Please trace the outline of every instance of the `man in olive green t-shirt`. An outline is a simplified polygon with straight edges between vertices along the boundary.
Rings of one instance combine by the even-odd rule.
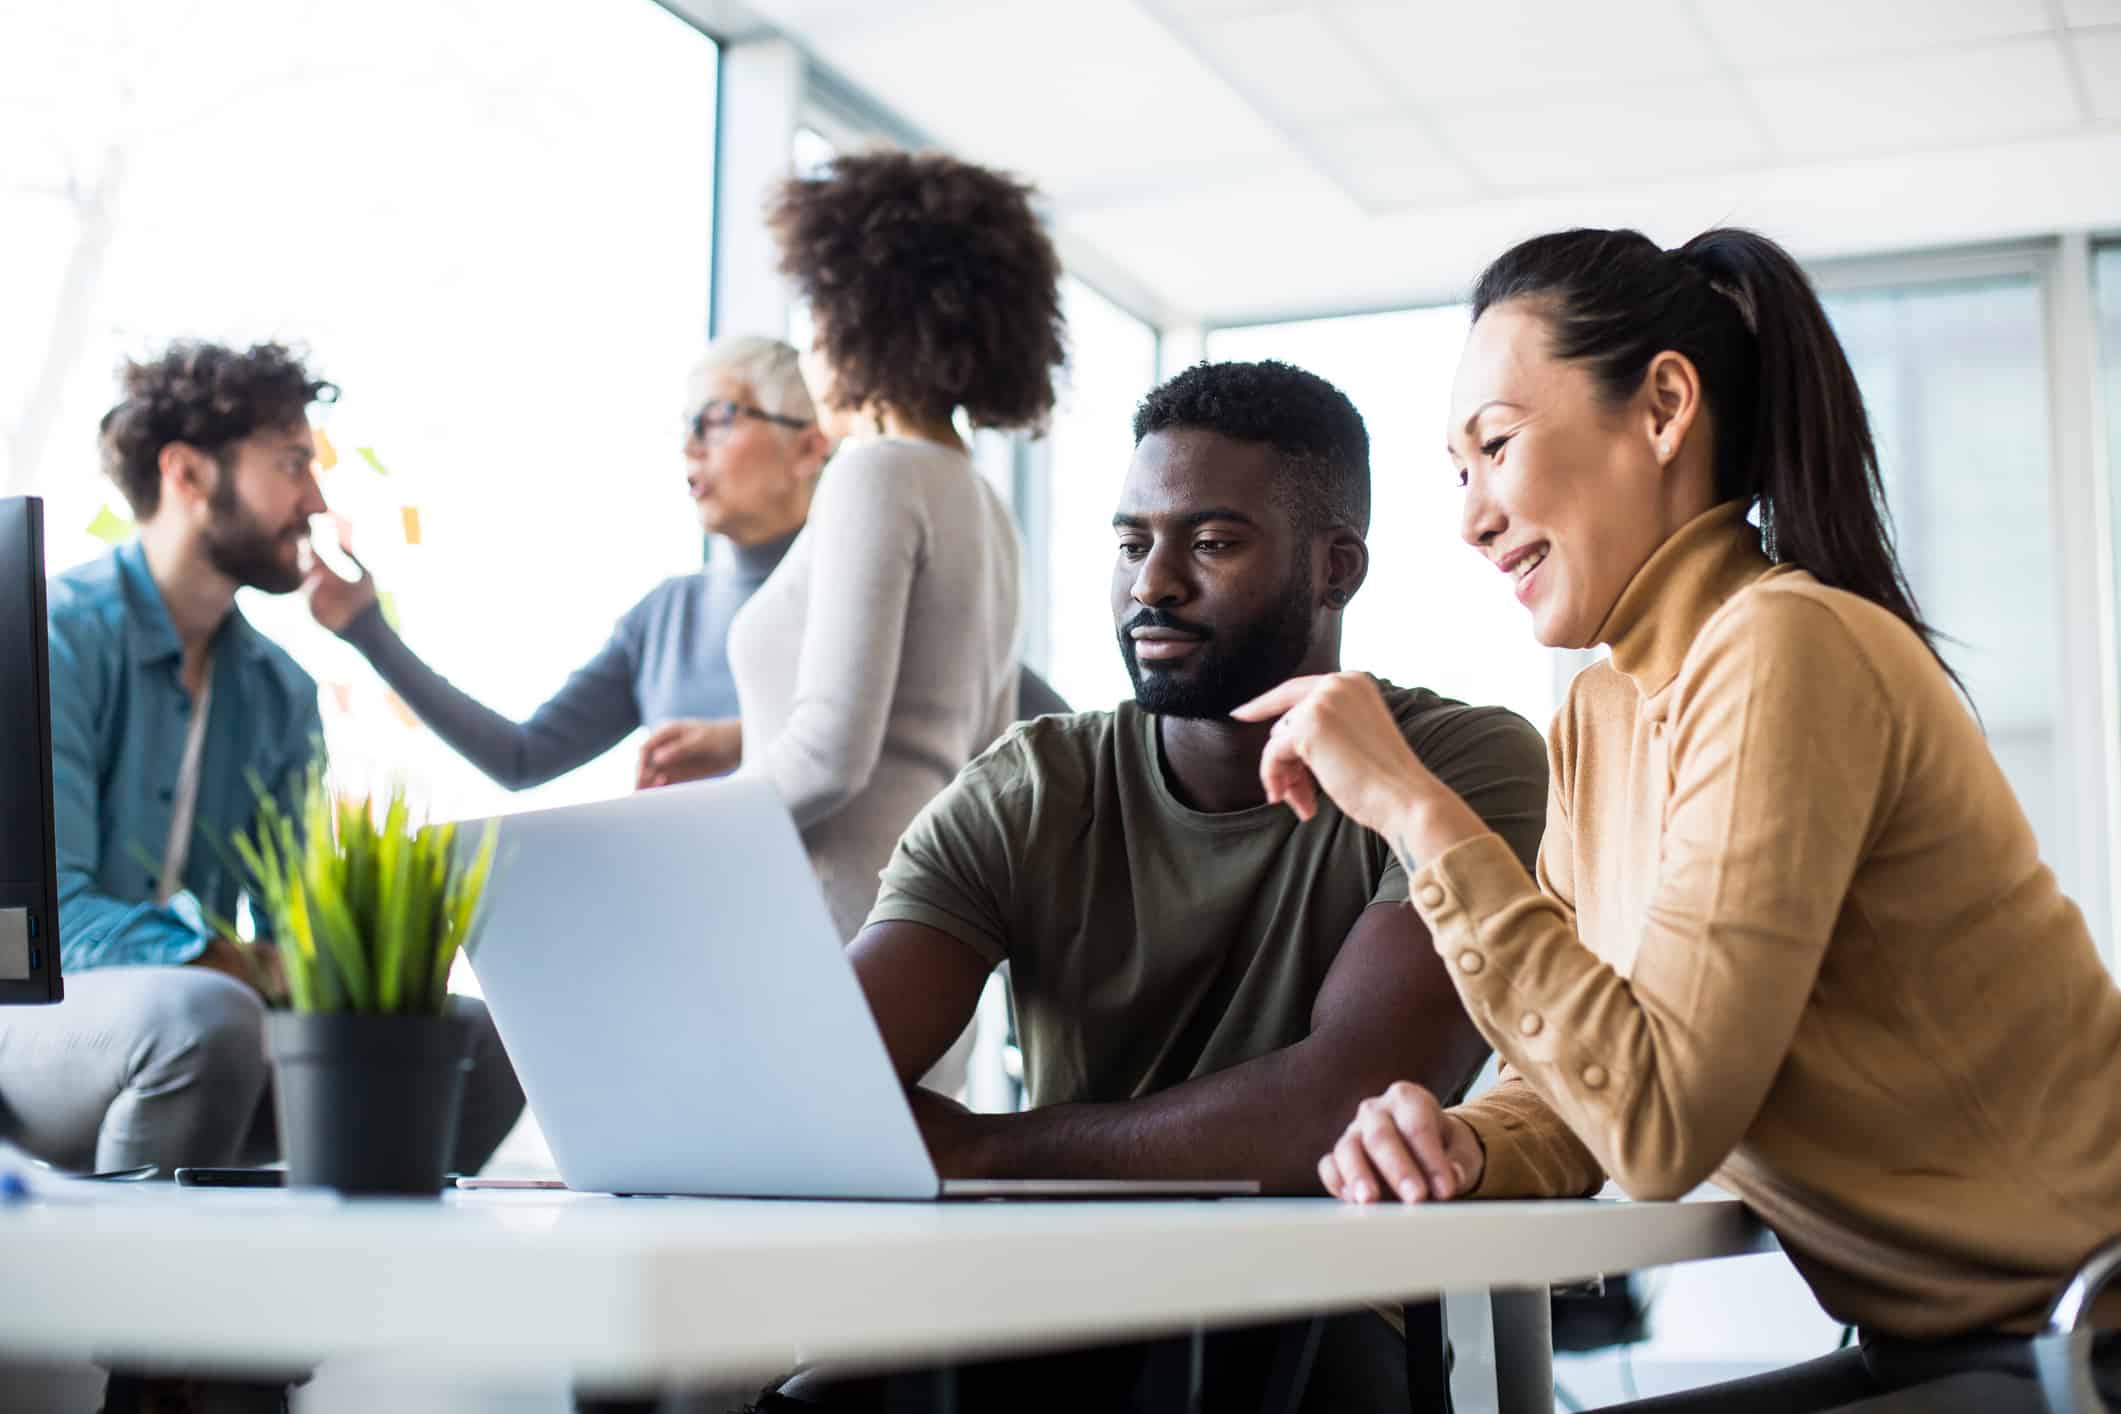
[[[1385,843],[1327,806],[1310,824],[1265,801],[1257,770],[1268,728],[1233,722],[1228,711],[1290,676],[1337,670],[1342,614],[1367,571],[1368,449],[1360,414],[1332,384],[1284,364],[1201,364],[1151,393],[1135,417],[1136,451],[1121,492],[1112,591],[1114,619],[1137,698],[1114,711],[1041,718],[1013,729],[933,801],[902,838],[852,958],[941,1173],[953,1177],[1251,1178],[1275,1193],[1318,1193],[1316,1167],[1362,1098],[1403,1076],[1456,1096],[1487,1054],[1407,899],[1407,879]],[[1390,687],[1386,697],[1418,754],[1532,865],[1546,816],[1546,757],[1540,734],[1515,714]],[[976,1115],[913,1085],[969,1020],[989,971],[1008,961],[1033,1108],[1018,1115]]]
[[[851,956],[938,1168],[946,1177],[1254,1178],[1272,1193],[1319,1193],[1316,1167],[1362,1098],[1408,1076],[1446,1096],[1461,1093],[1487,1055],[1407,898],[1407,879],[1388,846],[1325,804],[1310,824],[1265,801],[1258,771],[1268,729],[1233,722],[1228,711],[1289,677],[1337,669],[1342,615],[1368,570],[1369,452],[1360,413],[1324,379],[1278,363],[1199,365],[1151,393],[1135,416],[1136,451],[1120,495],[1111,606],[1137,699],[1112,711],[1042,718],[1016,727],[941,793],[903,836]],[[1387,699],[1418,754],[1532,865],[1546,814],[1546,757],[1539,733],[1515,714],[1387,686]],[[960,1368],[950,1384],[960,1409],[1133,1408],[1153,1347],[1110,1347]],[[917,1084],[971,1017],[988,973],[1009,962],[1033,1108],[1018,1115],[976,1115]],[[1385,1321],[1363,1312],[1325,1324],[1303,1409],[1406,1408],[1405,1352]],[[1278,1337],[1266,1329],[1214,1335],[1199,1366],[1204,1408],[1255,1407]],[[794,1381],[760,1409],[883,1408],[880,1390],[820,1375]]]
[[[1031,1106],[1135,1101],[1299,1044],[1312,1032],[1314,1007],[1352,928],[1374,904],[1384,918],[1407,912],[1407,876],[1383,840],[1333,810],[1306,827],[1286,808],[1261,804],[1208,813],[1185,803],[1161,768],[1158,716],[1126,702],[1113,711],[1046,717],[1019,726],[964,772],[903,836],[868,924],[918,924],[954,938],[975,956],[980,972],[1009,961]],[[1529,812],[1539,738],[1515,715],[1383,684],[1385,700],[1422,761],[1474,801],[1526,852],[1536,850],[1544,807]],[[1450,1049],[1478,1068],[1477,1046]],[[1279,1165],[1242,1176],[1278,1177]]]

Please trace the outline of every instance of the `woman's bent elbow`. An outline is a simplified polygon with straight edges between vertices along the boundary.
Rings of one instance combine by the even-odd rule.
[[[1683,1197],[1708,1180],[1721,1164],[1723,1156],[1682,1144],[1658,1153],[1630,1153],[1622,1150],[1607,1167],[1608,1176],[1632,1199],[1639,1201],[1673,1201]]]

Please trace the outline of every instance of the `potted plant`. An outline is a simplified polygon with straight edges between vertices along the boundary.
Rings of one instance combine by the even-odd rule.
[[[476,1033],[471,1023],[449,1011],[447,983],[453,961],[474,931],[494,852],[497,829],[490,825],[475,848],[460,848],[455,825],[416,823],[402,785],[382,799],[334,799],[319,768],[311,768],[292,817],[263,792],[255,831],[233,843],[279,946],[292,1009],[268,1016],[268,1040],[275,1070],[277,1118],[291,1184],[332,1187],[347,1193],[433,1195],[439,1191],[454,1141]]]

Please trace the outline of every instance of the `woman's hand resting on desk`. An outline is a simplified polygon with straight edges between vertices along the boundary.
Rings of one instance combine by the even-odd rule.
[[[742,760],[741,719],[730,718],[717,720],[675,719],[654,729],[641,747],[637,768],[637,789],[646,789],[723,775],[735,770]]]
[[[1471,1126],[1442,1108],[1434,1095],[1422,1086],[1402,1080],[1381,1095],[1361,1102],[1353,1121],[1330,1153],[1320,1159],[1317,1172],[1328,1193],[1347,1202],[1366,1203],[1394,1194],[1407,1203],[1456,1198],[1477,1186],[1484,1172],[1485,1152]]]

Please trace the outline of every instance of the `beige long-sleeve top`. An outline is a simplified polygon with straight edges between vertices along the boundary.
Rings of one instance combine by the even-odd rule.
[[[1739,505],[1724,505],[1684,527],[1638,573],[1599,634],[1613,658],[1577,678],[1550,734],[1551,804],[1536,884],[1497,836],[1475,837],[1418,870],[1411,892],[1474,1020],[1509,1067],[1497,1089],[1460,1108],[1488,1152],[1478,1197],[1586,1195],[1608,1174],[1634,1197],[1676,1197],[1711,1177],[1763,1217],[1832,1316],[1912,1339],[2035,1323],[2085,1254],[2121,1230],[2121,997],[2074,906],[2039,859],[2034,834],[1976,724],[1917,635],[1880,607],[1765,559]],[[2100,1307],[2101,1324],[2121,1325],[2121,1300]]]
[[[927,442],[897,437],[862,437],[844,443],[821,480],[808,522],[777,569],[732,621],[727,651],[741,706],[745,772],[766,775],[794,816],[843,938],[852,939],[875,899],[880,871],[913,816],[1013,720],[1018,682],[1019,542],[1009,513],[964,453]]]

